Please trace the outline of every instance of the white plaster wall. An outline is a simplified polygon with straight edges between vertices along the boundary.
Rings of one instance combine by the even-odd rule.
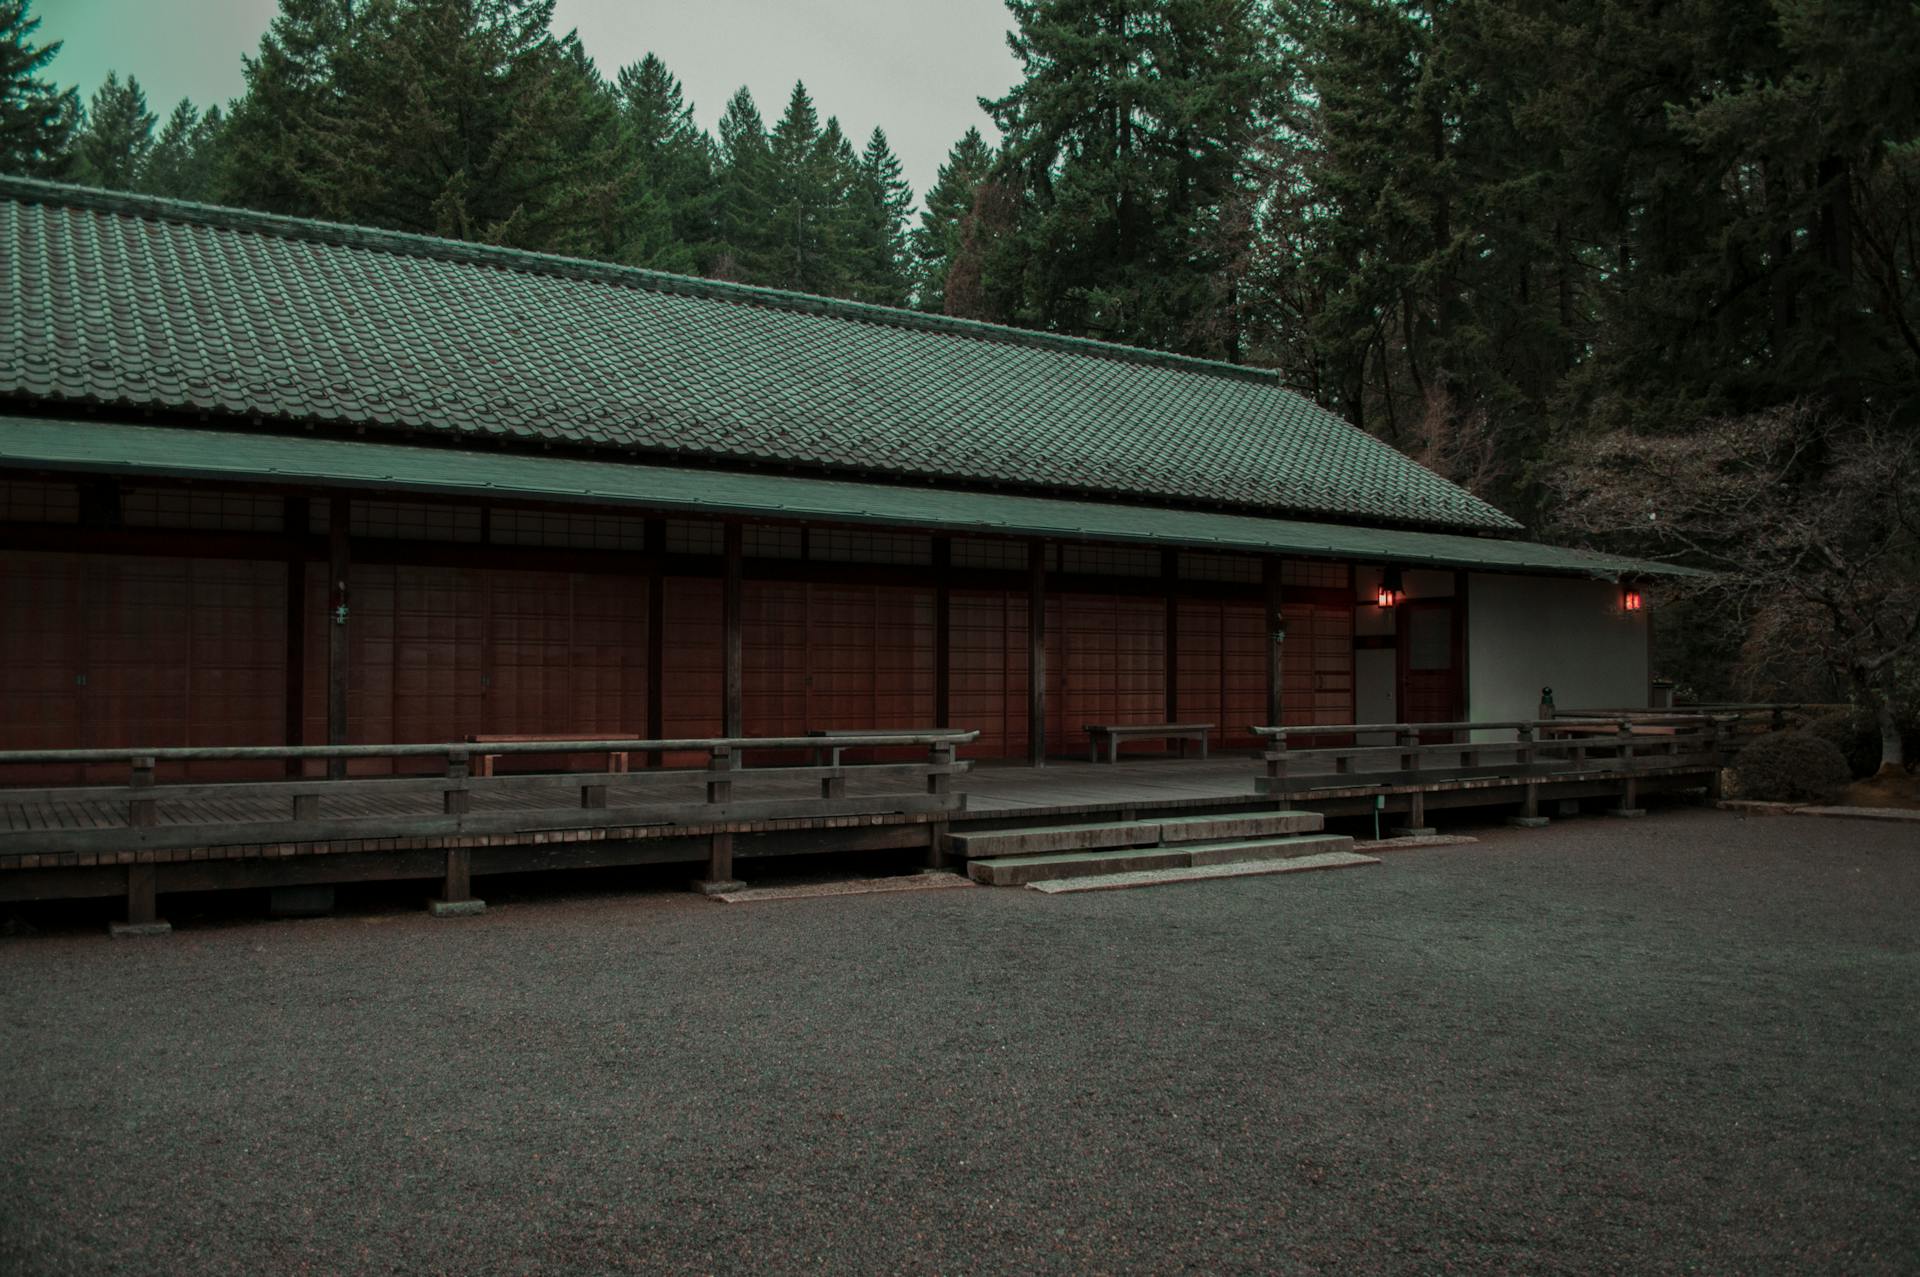
[[[1468,586],[1468,717],[1476,722],[1535,718],[1542,686],[1553,687],[1556,705],[1564,709],[1645,707],[1649,694],[1647,614],[1623,612],[1619,585],[1598,581],[1499,574],[1473,574]]]

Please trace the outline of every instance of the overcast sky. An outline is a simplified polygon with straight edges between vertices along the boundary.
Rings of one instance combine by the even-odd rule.
[[[1017,67],[1003,40],[1010,19],[1000,0],[557,0],[555,29],[575,28],[604,75],[655,51],[684,83],[700,125],[712,132],[729,96],[745,83],[770,126],[784,108],[794,80],[804,79],[823,119],[834,114],[858,146],[876,124],[885,129],[917,196],[924,194],[951,144],[971,125],[998,139],[976,98],[1000,95],[1017,79]],[[201,106],[234,98],[242,90],[241,54],[254,52],[278,0],[35,0],[32,11],[43,20],[37,40],[66,42],[46,74],[90,96],[109,69],[137,76],[161,120],[183,95]]]

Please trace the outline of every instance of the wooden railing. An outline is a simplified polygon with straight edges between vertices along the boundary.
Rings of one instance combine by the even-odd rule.
[[[715,826],[741,822],[879,812],[915,814],[951,812],[965,805],[950,779],[970,766],[954,754],[978,732],[942,731],[881,736],[562,741],[286,747],[200,747],[0,751],[0,777],[12,766],[123,763],[130,773],[124,785],[0,787],[0,807],[40,813],[31,828],[0,831],[0,854],[127,851],[208,846],[329,842],[338,840],[436,838],[651,825]],[[167,763],[427,758],[442,760],[441,774],[155,784],[156,766]],[[705,753],[705,768],[474,776],[470,765],[476,755],[653,753]],[[747,766],[747,751],[832,750],[831,765]],[[927,749],[926,762],[847,764],[839,751],[879,747]],[[796,781],[818,786],[812,793],[793,793]],[[864,792],[848,796],[848,780],[860,781]]]
[[[1622,809],[1634,808],[1638,776],[1660,770],[1699,770],[1717,773],[1725,758],[1724,721],[1713,715],[1666,714],[1631,717],[1574,717],[1486,722],[1356,724],[1253,728],[1266,741],[1265,774],[1255,780],[1258,793],[1281,797],[1328,789],[1413,789],[1446,787],[1448,783],[1504,778],[1530,782],[1552,777],[1599,776],[1622,780]],[[1355,737],[1388,736],[1388,742],[1295,749],[1294,742],[1324,736]],[[1511,740],[1457,739],[1508,733]],[[1420,823],[1425,804],[1415,801],[1413,823]],[[1534,794],[1528,790],[1526,815],[1533,816]],[[1456,738],[1436,743],[1428,739],[1437,735]]]

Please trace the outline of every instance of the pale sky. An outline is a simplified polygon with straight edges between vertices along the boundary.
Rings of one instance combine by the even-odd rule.
[[[783,110],[795,79],[804,79],[822,118],[836,116],[858,147],[876,124],[885,129],[918,198],[926,192],[949,148],[970,125],[995,142],[998,136],[975,99],[1000,96],[1017,79],[1017,66],[1003,39],[1011,20],[1000,0],[557,0],[555,28],[576,29],[604,75],[655,51],[684,85],[700,125],[712,133],[732,91],[745,83],[770,126]],[[161,121],[183,95],[202,107],[237,96],[242,87],[241,54],[254,52],[278,0],[36,0],[31,11],[43,20],[35,41],[66,43],[45,74],[90,96],[109,69],[136,75]]]

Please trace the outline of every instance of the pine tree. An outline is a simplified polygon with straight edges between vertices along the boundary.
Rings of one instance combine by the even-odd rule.
[[[796,82],[787,110],[774,127],[769,140],[772,200],[768,209],[766,276],[756,281],[784,289],[820,293],[836,293],[843,283],[837,222],[845,209],[834,186],[843,157],[838,151],[846,142],[835,122],[831,136],[823,135],[812,100],[801,82]]]
[[[773,199],[773,167],[765,125],[748,90],[743,86],[732,96],[718,126],[717,182],[713,208],[714,240],[703,268],[708,274],[724,279],[759,282],[768,276],[771,247],[770,215]]]
[[[697,270],[713,239],[713,145],[693,121],[692,107],[685,102],[682,85],[651,52],[642,61],[620,70],[614,86],[620,104],[624,199],[634,211],[627,241],[614,256],[632,264],[682,272]]]
[[[1020,321],[1061,331],[1194,353],[1234,355],[1237,342],[1219,323],[1233,289],[1220,219],[1245,182],[1244,162],[1251,142],[1267,125],[1275,80],[1264,8],[1248,0],[1007,0],[1019,28],[1008,41],[1023,70],[1023,80],[1001,99],[982,102],[1006,135],[996,172],[1022,199],[1016,230],[989,259],[989,286]]]
[[[859,160],[850,225],[854,280],[850,294],[857,299],[883,305],[902,306],[908,301],[910,261],[907,228],[913,195],[882,128],[875,127]]]
[[[157,118],[148,110],[145,95],[131,74],[124,82],[111,70],[88,104],[83,123],[74,145],[76,179],[84,184],[116,190],[140,190],[154,141],[153,130]]]
[[[936,313],[944,310],[946,278],[961,246],[962,222],[972,210],[977,189],[991,170],[994,155],[976,127],[969,129],[950,151],[926,197],[926,205],[911,238],[912,268],[916,306]]]
[[[0,172],[46,177],[63,176],[67,165],[67,153],[80,113],[77,91],[59,88],[38,76],[61,49],[61,41],[37,47],[29,40],[41,22],[31,15],[30,0],[0,0]]]
[[[339,78],[341,64],[365,28],[375,20],[368,7],[349,0],[280,0],[280,7],[263,36],[257,55],[243,59],[246,90],[234,105],[224,135],[216,182],[219,201],[260,210],[306,216],[341,216],[345,210],[332,187],[339,167],[336,152],[345,104]],[[385,22],[385,9],[374,15]]]
[[[153,194],[205,202],[214,198],[224,118],[218,105],[211,108],[203,115],[186,99],[179,101],[157,137],[143,174],[142,189]]]

